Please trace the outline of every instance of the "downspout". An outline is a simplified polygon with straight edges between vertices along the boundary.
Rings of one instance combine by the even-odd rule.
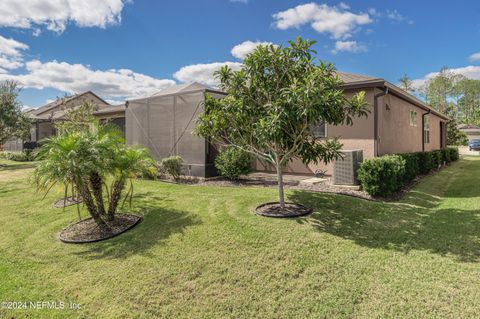
[[[431,113],[431,110],[427,110],[429,111],[425,113],[422,113],[422,133],[421,131],[422,137],[422,152],[426,151],[425,150],[425,136],[424,131],[425,119],[425,115],[427,115]]]
[[[378,151],[378,98],[388,94],[388,87],[386,87],[384,91],[375,95],[374,96],[374,156],[377,157],[379,152]]]

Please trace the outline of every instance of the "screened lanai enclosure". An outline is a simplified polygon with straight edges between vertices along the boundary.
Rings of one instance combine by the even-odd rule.
[[[221,98],[225,95],[219,91],[214,90],[198,83],[192,83],[173,86],[146,98],[130,100],[126,109],[126,140],[129,145],[142,145],[150,149],[152,156],[158,160],[175,155],[181,156],[184,161],[184,174],[192,176],[209,177],[216,175],[214,160],[216,153],[215,148],[205,139],[192,134],[198,114],[203,111],[204,94],[208,93],[215,98]]]

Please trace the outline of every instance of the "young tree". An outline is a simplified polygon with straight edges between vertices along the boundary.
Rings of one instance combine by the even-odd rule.
[[[27,116],[23,113],[21,104],[18,100],[18,95],[19,91],[17,83],[12,81],[6,81],[0,84],[0,146],[8,140],[12,138],[17,138],[26,139],[30,134],[30,130],[31,126],[30,121]]]
[[[413,81],[409,78],[407,74],[404,74],[399,80],[399,87],[405,91],[409,93],[414,93],[415,91],[415,89],[413,85]]]
[[[447,145],[460,146],[464,146],[468,145],[468,138],[466,134],[458,129],[458,123],[454,120],[452,120],[448,122],[447,131]]]
[[[99,226],[106,230],[110,229],[108,223],[113,221],[127,181],[144,174],[156,174],[156,163],[150,156],[146,149],[134,149],[126,146],[118,130],[103,126],[96,126],[89,130],[82,131],[74,130],[51,138],[42,146],[39,156],[42,160],[35,170],[34,179],[38,189],[43,191],[47,194],[52,187],[58,184],[63,185],[66,197],[69,188],[72,192],[78,192],[91,216]],[[132,199],[133,191],[133,184],[123,197]],[[106,184],[107,180],[113,180],[110,187]],[[72,193],[73,198],[77,194]],[[106,192],[107,198],[103,197]]]
[[[227,65],[214,74],[220,82],[220,88],[228,95],[222,99],[215,99],[207,94],[203,112],[197,120],[196,133],[222,145],[236,147],[274,165],[277,173],[280,204],[282,211],[285,206],[282,170],[290,161],[298,157],[305,163],[324,161],[329,162],[340,156],[341,144],[335,139],[317,140],[313,132],[314,125],[320,123],[336,125],[341,124],[352,124],[353,117],[367,114],[364,92],[357,94],[350,101],[345,98],[341,81],[337,75],[333,65],[322,61],[316,63],[315,52],[311,48],[315,42],[297,38],[296,41],[290,41],[287,47],[269,45],[259,46],[245,58],[243,69],[233,72]]]
[[[67,134],[72,132],[79,131],[90,130],[93,126],[100,124],[98,120],[93,114],[95,110],[95,105],[87,101],[75,108],[64,108],[65,113],[62,119],[58,120],[55,124],[55,127],[60,134]]]

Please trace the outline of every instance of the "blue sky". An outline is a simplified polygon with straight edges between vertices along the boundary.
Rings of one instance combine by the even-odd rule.
[[[395,83],[405,72],[419,84],[443,66],[447,66],[471,78],[480,78],[480,55],[471,56],[480,51],[480,1],[323,1],[317,2],[273,0],[231,1],[227,0],[181,1],[66,0],[62,2],[45,0],[2,0],[0,11],[0,79],[14,79],[22,84],[21,100],[26,106],[38,107],[57,97],[90,89],[112,102],[149,94],[173,84],[195,80],[214,85],[211,72],[225,62],[236,68],[240,67],[242,56],[259,42],[283,44],[297,36],[315,40],[319,58],[334,63],[339,70],[384,78]]]

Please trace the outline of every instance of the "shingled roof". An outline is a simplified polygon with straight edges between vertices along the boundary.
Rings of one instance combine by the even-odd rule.
[[[374,81],[382,81],[382,79],[380,78],[376,78],[368,76],[358,74],[343,72],[337,72],[337,73],[339,77],[344,83],[349,84],[354,83],[358,83]]]
[[[67,97],[62,99],[58,99],[52,102],[40,107],[35,110],[29,112],[29,114],[33,117],[42,117],[41,115],[57,107],[63,103],[65,103],[80,97],[84,95],[89,93],[93,95],[103,102],[103,104],[108,105],[106,106],[110,105],[110,104],[91,91],[88,91],[81,93],[70,96]]]

